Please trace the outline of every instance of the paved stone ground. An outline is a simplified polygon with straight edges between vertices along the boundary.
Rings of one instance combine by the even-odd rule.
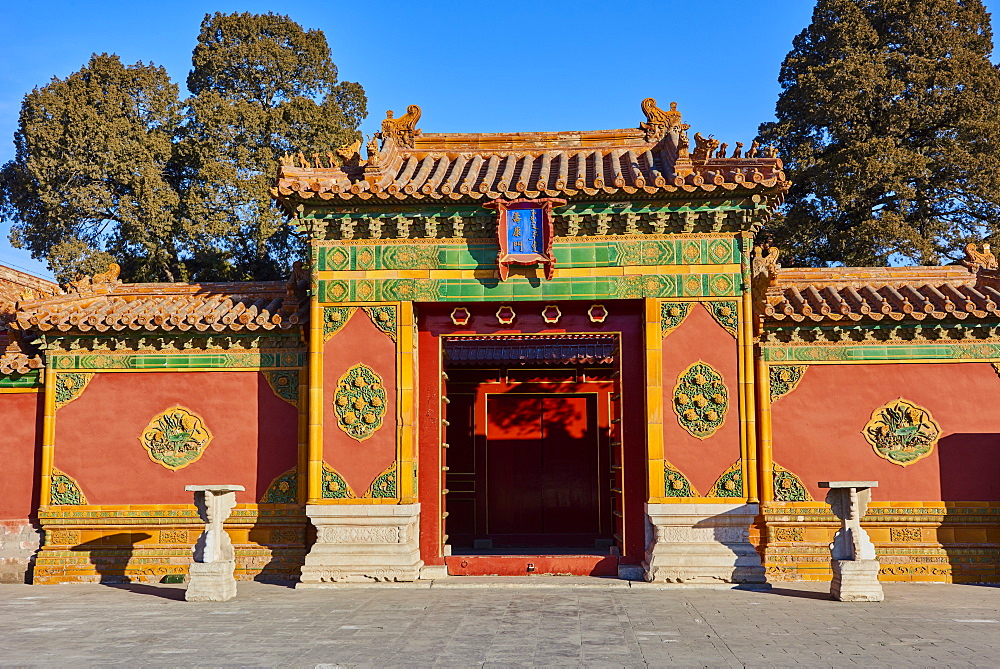
[[[878,604],[839,603],[826,599],[827,584],[780,584],[769,592],[662,588],[613,580],[542,577],[472,580],[468,577],[447,579],[418,587],[369,586],[298,591],[279,585],[240,583],[237,599],[221,604],[183,602],[183,585],[78,585],[44,586],[0,585],[0,665],[85,666],[479,666],[786,666],[903,665],[924,666],[996,666],[1000,659],[1000,587],[961,585],[885,584],[886,602]]]

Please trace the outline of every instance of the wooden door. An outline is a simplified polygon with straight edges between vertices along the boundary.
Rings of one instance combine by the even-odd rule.
[[[600,440],[597,435],[597,395],[525,394],[488,394],[484,413],[485,432],[487,535],[509,535],[516,544],[516,536],[535,535],[536,539],[551,539],[555,544],[591,542],[602,534],[601,514],[602,486]]]

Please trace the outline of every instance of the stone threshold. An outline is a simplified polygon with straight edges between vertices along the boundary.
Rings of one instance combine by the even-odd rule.
[[[297,584],[295,589],[378,589],[393,588],[416,589],[618,589],[657,590],[738,590],[765,591],[771,588],[771,584],[703,583],[650,583],[643,581],[612,578],[538,575],[534,576],[452,576],[441,579],[423,579],[412,582],[352,583],[348,582],[311,584]]]

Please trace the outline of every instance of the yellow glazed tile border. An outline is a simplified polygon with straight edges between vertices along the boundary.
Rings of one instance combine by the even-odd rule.
[[[648,482],[647,494],[650,501],[655,494],[659,498],[665,489],[664,458],[664,427],[662,349],[663,341],[661,334],[661,303],[658,299],[646,298],[644,302],[644,332],[646,360],[646,386],[645,409],[648,426],[647,431],[647,462]]]

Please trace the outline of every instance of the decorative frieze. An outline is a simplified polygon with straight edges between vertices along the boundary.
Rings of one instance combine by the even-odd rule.
[[[769,367],[770,397],[771,401],[773,402],[790,393],[798,386],[808,368],[808,365],[773,365]]]
[[[321,279],[317,282],[320,302],[333,304],[343,302],[390,302],[407,301],[430,302],[481,301],[532,301],[570,299],[596,300],[619,299],[724,297],[739,295],[743,277],[737,273],[710,273],[589,276],[585,278],[560,276],[557,267],[555,279],[538,281],[514,274],[504,283],[497,278],[469,277],[445,278],[387,278]]]
[[[736,338],[739,325],[739,320],[738,307],[736,301],[712,301],[703,303],[714,319],[728,332]]]
[[[272,391],[280,398],[284,400],[293,406],[298,406],[299,392],[299,370],[264,370],[262,373],[267,381]]]
[[[918,542],[922,540],[922,536],[920,528],[914,527],[894,527],[890,529],[890,540],[893,542]]]
[[[665,302],[661,304],[661,336],[665,338],[679,326],[683,322],[690,312],[693,303],[687,302]]]
[[[339,379],[333,402],[338,427],[351,438],[360,441],[368,439],[381,427],[386,411],[387,397],[382,377],[371,368],[361,362],[349,368]]]
[[[891,462],[905,467],[931,454],[941,433],[941,429],[928,410],[907,400],[901,398],[892,401],[874,410],[869,421],[862,429],[862,433],[877,455]]]
[[[94,376],[94,373],[65,372],[56,374],[55,391],[55,401],[57,409],[80,397],[87,386]]]
[[[74,478],[67,474],[53,467],[51,475],[50,490],[50,504],[55,505],[84,505],[88,504],[87,500],[80,486]]]
[[[207,368],[229,369],[246,368],[254,369],[269,368],[292,368],[305,366],[306,356],[303,351],[263,351],[251,349],[233,349],[196,352],[164,352],[126,353],[117,351],[89,354],[57,354],[52,356],[52,367],[61,370],[169,370],[174,371]]]
[[[739,498],[745,496],[741,461],[737,461],[726,470],[716,481],[707,494],[708,497],[730,497]]]
[[[723,425],[728,407],[728,392],[721,375],[713,366],[699,360],[680,373],[674,388],[672,405],[679,423],[687,432],[700,439],[706,439],[712,435]]]

